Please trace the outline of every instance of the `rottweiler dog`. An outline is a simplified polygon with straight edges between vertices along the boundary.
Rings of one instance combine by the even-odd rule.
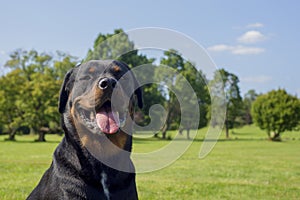
[[[130,154],[132,146],[132,135],[133,117],[135,105],[142,108],[143,104],[142,99],[142,92],[135,77],[125,63],[118,61],[105,61],[93,60],[86,63],[76,66],[67,73],[60,91],[59,108],[61,115],[62,127],[65,133],[64,137],[54,152],[52,164],[42,177],[39,183],[27,199],[111,199],[138,199],[135,178],[134,166],[130,158]]]

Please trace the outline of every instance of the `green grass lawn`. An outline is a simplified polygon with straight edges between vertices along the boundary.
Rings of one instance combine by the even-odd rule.
[[[140,199],[261,199],[300,199],[300,132],[292,132],[284,133],[282,138],[284,142],[271,142],[265,139],[267,135],[254,126],[237,129],[231,131],[231,139],[225,140],[223,134],[210,154],[203,159],[198,158],[199,152],[206,129],[201,129],[198,133],[197,138],[186,152],[175,162],[169,166],[160,170],[153,172],[137,174],[137,185]],[[52,157],[52,153],[61,139],[61,136],[51,135],[46,135],[47,143],[38,143],[32,142],[37,136],[17,136],[17,142],[4,142],[5,136],[0,136],[0,199],[25,199],[38,182],[45,170],[49,167]],[[163,141],[155,139],[139,139],[134,141],[134,152],[150,152],[166,145],[171,141]],[[181,140],[182,144],[187,140]]]

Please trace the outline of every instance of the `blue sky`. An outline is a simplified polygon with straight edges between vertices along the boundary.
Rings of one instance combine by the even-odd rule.
[[[9,53],[18,48],[29,49],[33,48],[42,51],[53,52],[58,49],[67,52],[80,58],[84,57],[99,33],[112,33],[114,29],[119,28],[126,30],[144,27],[159,27],[171,29],[181,32],[192,38],[204,47],[217,65],[237,75],[240,79],[240,87],[243,94],[250,89],[254,89],[258,92],[266,92],[273,89],[284,88],[290,93],[300,95],[300,68],[299,64],[300,44],[299,36],[300,30],[300,1],[266,1],[257,0],[249,1],[145,1],[101,1],[97,0],[77,1],[68,0],[64,1],[39,1],[35,0],[19,1],[12,1],[0,2],[0,65],[3,65],[8,58]]]

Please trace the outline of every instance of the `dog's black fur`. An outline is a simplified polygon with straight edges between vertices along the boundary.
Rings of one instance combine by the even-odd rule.
[[[116,199],[138,199],[135,181],[135,177],[134,168],[129,156],[119,156],[119,150],[123,149],[129,152],[131,151],[132,139],[131,135],[119,129],[118,133],[110,134],[105,134],[97,129],[98,133],[86,133],[90,131],[85,125],[76,110],[77,108],[92,109],[98,109],[106,100],[111,98],[112,91],[116,85],[108,89],[103,89],[99,88],[99,81],[105,77],[111,80],[116,80],[118,85],[120,79],[129,69],[127,65],[118,61],[90,61],[72,69],[66,74],[65,79],[60,92],[59,111],[61,114],[62,126],[65,132],[65,136],[55,151],[53,157],[53,161],[50,167],[45,173],[37,186],[28,197],[29,200],[36,199]],[[141,90],[136,86],[137,82],[132,73],[131,78],[126,81],[126,87],[135,88],[135,97],[129,97],[128,114],[132,119],[134,106],[137,101],[138,106],[142,108]],[[132,172],[125,172],[106,165],[98,159],[87,149],[94,146],[102,154],[100,157],[108,160],[112,158],[121,166],[126,164],[131,167]],[[118,86],[120,97],[119,101],[122,102],[126,94],[122,86]],[[130,120],[126,120],[126,130],[131,130],[132,124],[128,124]],[[109,140],[113,145],[103,144]],[[118,148],[110,147],[114,146]]]

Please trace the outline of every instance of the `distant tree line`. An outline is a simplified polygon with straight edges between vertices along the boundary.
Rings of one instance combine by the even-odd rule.
[[[18,49],[10,54],[10,59],[1,67],[10,68],[9,72],[0,78],[0,116],[0,133],[8,135],[8,140],[15,140],[15,135],[19,133],[24,134],[33,133],[38,135],[38,141],[45,141],[45,133],[62,133],[59,115],[57,109],[59,90],[66,72],[77,64],[79,59],[75,57],[61,52],[51,53],[38,52],[34,50],[29,51]],[[226,97],[226,105],[227,109],[225,123],[226,137],[229,137],[229,130],[233,128],[256,122],[262,129],[266,129],[270,137],[276,137],[286,130],[291,130],[299,125],[299,98],[290,95],[283,101],[276,99],[288,95],[284,90],[280,90],[280,95],[259,95],[253,90],[248,91],[242,99],[238,85],[239,81],[237,76],[223,69],[219,69],[217,73],[221,74]],[[171,90],[167,90],[164,86],[168,81],[177,86],[177,90],[181,89],[179,76],[167,74],[157,67],[155,71],[150,71],[140,76],[156,76],[161,78],[161,84],[148,84],[143,86],[145,107],[136,112],[136,120],[142,125],[147,125],[151,120],[148,113],[151,106],[155,104],[163,105],[167,112],[164,126],[155,135],[167,139],[167,130],[178,129],[182,132],[186,130],[189,139],[190,124],[194,123],[192,118],[181,119],[180,107],[177,97]],[[113,34],[99,34],[83,62],[94,59],[117,59],[126,62],[130,67],[134,67],[146,64],[158,65],[154,58],[150,58],[134,49],[134,44],[121,29],[117,29]],[[204,73],[197,71],[192,61],[185,60],[179,53],[171,49],[165,52],[159,63],[175,70],[189,82],[196,94],[200,110],[199,128],[206,126],[210,120],[211,110],[210,94],[207,84],[217,81],[215,76],[212,80],[208,80]],[[268,107],[264,104],[272,100],[270,108],[277,107],[271,112],[267,111]],[[278,125],[279,121],[288,126],[284,128]],[[270,119],[279,113],[280,117],[270,121]],[[284,102],[289,102],[284,108]],[[113,37],[118,33],[120,37]],[[276,129],[270,128],[274,126],[278,127]],[[283,109],[285,114],[280,114]],[[259,118],[268,115],[263,119]]]

